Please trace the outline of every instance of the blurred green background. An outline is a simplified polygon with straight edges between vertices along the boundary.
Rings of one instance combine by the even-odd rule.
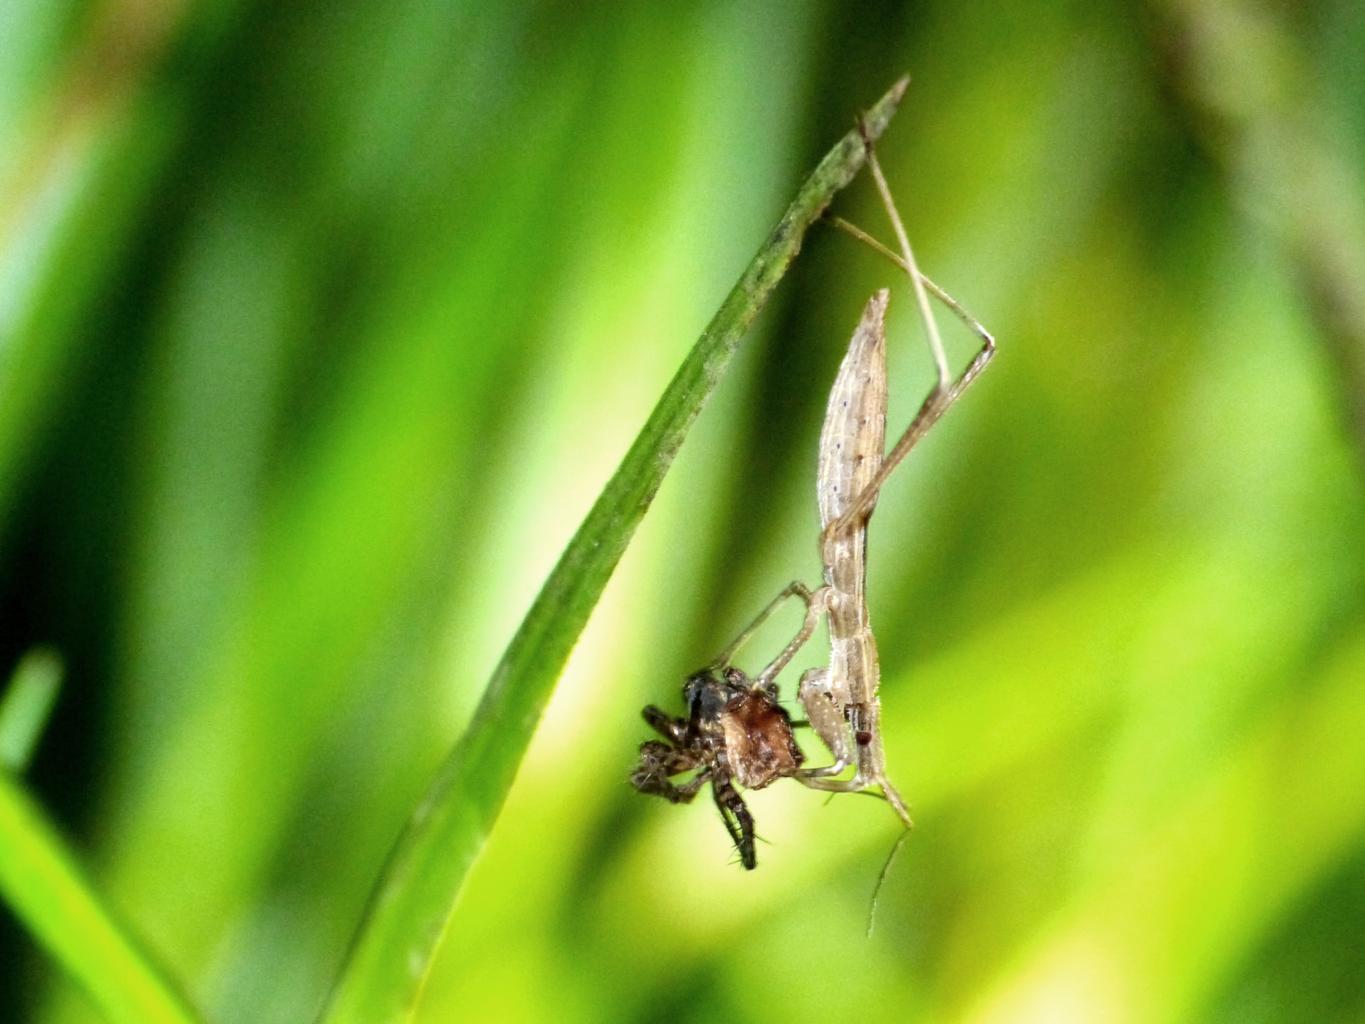
[[[679,458],[574,654],[450,928],[416,1020],[1365,1021],[1365,24],[1359,3],[727,3],[659,4],[3,0],[0,40],[0,677],[40,642],[62,653],[68,680],[26,783],[70,837],[96,884],[213,1021],[269,1024],[313,1019],[396,832],[470,714],[501,648],[682,358],[815,159],[907,68],[914,83],[880,150],[923,267],[997,333],[1000,358],[884,493],[872,530],[871,609],[881,645],[890,766],[919,823],[886,885],[874,938],[862,938],[868,897],[898,825],[885,805],[778,785],[749,798],[764,839],[757,872],[742,872],[709,803],[676,809],[627,787],[645,702],[676,705],[679,683],[788,579],[815,577],[814,449],[825,394],[866,295],[891,283],[892,431],[907,421],[931,380],[908,289],[872,254],[818,226]],[[58,1024],[100,1017],[12,918],[0,911],[0,1019]],[[865,177],[836,202],[837,212],[890,237]],[[948,336],[959,363],[973,347],[956,326]]]

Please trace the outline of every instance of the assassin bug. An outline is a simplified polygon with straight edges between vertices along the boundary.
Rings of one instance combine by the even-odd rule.
[[[690,677],[684,687],[685,718],[672,718],[653,705],[644,709],[645,720],[668,741],[647,741],[640,749],[640,764],[630,779],[637,789],[677,802],[689,802],[708,780],[725,824],[746,868],[755,867],[754,822],[733,783],[756,789],[787,775],[816,790],[856,792],[879,788],[907,829],[914,825],[904,801],[887,776],[880,718],[878,654],[866,603],[867,527],[882,487],[894,470],[990,362],[996,350],[993,336],[943,289],[919,272],[902,221],[865,130],[866,160],[899,244],[898,254],[850,223],[831,216],[830,222],[898,265],[910,278],[938,377],[907,429],[888,453],[885,449],[887,391],[885,320],[890,292],[882,288],[868,300],[830,393],[819,444],[817,494],[821,523],[819,542],[824,582],[814,589],[796,580],[777,595],[711,665]],[[812,635],[822,616],[829,622],[830,662],[803,673],[797,692],[809,724],[830,751],[831,764],[809,769],[792,733],[790,718],[778,703],[777,676]],[[752,681],[730,663],[739,648],[786,599],[799,596],[807,610],[799,632]],[[962,374],[952,375],[929,300],[931,296],[946,305],[981,341],[981,347]],[[694,770],[691,780],[675,785],[671,777]]]

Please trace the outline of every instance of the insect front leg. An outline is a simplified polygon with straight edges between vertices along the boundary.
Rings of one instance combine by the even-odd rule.
[[[796,777],[809,786],[812,780],[827,779],[840,774],[854,761],[853,736],[849,722],[845,719],[844,710],[832,692],[829,668],[810,668],[802,675],[798,689],[798,698],[807,715],[807,721],[829,750],[834,759],[833,763],[825,767],[801,770]]]

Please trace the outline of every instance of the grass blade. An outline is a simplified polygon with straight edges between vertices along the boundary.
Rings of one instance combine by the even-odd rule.
[[[108,1020],[133,1024],[190,1024],[198,1019],[187,1003],[95,893],[73,855],[36,803],[8,772],[0,771],[0,893],[19,919],[90,997]]]
[[[147,1024],[188,1024],[198,1017],[94,893],[73,854],[13,774],[26,767],[55,701],[62,671],[61,660],[51,650],[37,649],[24,656],[0,702],[0,896],[111,1021]]]
[[[849,132],[821,161],[715,315],[659,401],[625,458],[564,552],[495,669],[472,722],[439,771],[390,856],[323,1017],[327,1024],[374,1024],[405,1019],[412,1010],[465,877],[491,829],[565,661],[689,429],[726,368],[740,340],[799,251],[806,230],[864,164],[864,148],[857,130]],[[908,84],[903,78],[867,113],[866,128],[874,139],[886,128]]]
[[[39,648],[30,652],[19,663],[5,692],[0,698],[0,769],[19,774],[25,770],[49,717],[59,689],[62,671],[61,661],[53,651]]]

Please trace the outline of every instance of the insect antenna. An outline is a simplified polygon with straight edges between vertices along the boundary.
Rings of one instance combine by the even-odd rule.
[[[870,899],[866,931],[866,937],[870,939],[873,933],[879,898],[892,866],[903,845],[910,834],[909,830],[903,830],[895,841],[887,857],[879,874]]]

